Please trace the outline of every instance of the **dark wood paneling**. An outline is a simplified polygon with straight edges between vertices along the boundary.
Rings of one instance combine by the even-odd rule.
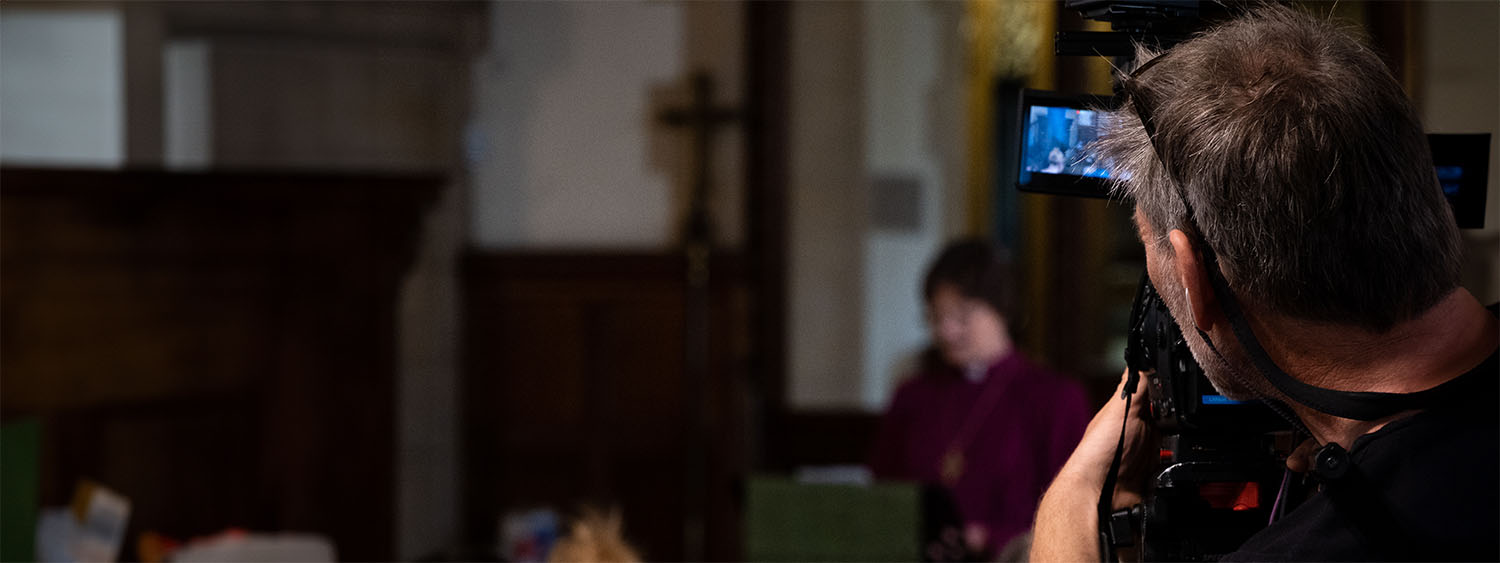
[[[703,397],[694,397],[685,362],[687,303],[684,258],[674,254],[549,253],[473,252],[466,257],[464,270],[465,362],[463,393],[465,440],[465,519],[470,542],[492,542],[499,518],[507,511],[546,506],[568,513],[585,504],[623,509],[626,536],[650,560],[682,559],[690,499],[703,498],[709,559],[737,559],[738,503],[735,490],[743,473],[746,320],[743,259],[720,254],[711,265],[710,366]],[[709,444],[693,444],[691,426],[699,399],[707,404]],[[701,481],[688,474],[692,455],[704,456]],[[706,483],[706,494],[690,495],[689,483]]]
[[[232,526],[324,533],[333,539],[343,559],[391,559],[394,520],[395,306],[397,286],[414,250],[418,219],[444,183],[436,176],[381,177],[319,174],[122,172],[0,168],[0,374],[4,374],[0,408],[6,418],[36,416],[44,421],[42,502],[64,504],[77,478],[94,478],[132,499],[131,532],[152,529],[174,537],[208,533]]]

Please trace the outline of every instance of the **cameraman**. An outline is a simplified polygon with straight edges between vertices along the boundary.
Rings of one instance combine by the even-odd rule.
[[[1316,474],[1321,491],[1243,544],[1228,560],[1500,560],[1500,420],[1497,416],[1497,318],[1458,284],[1461,261],[1458,231],[1436,181],[1431,155],[1415,110],[1381,60],[1345,29],[1287,7],[1258,8],[1163,54],[1141,53],[1142,65],[1121,83],[1128,103],[1110,116],[1097,152],[1112,164],[1117,187],[1136,201],[1135,222],[1146,251],[1148,275],[1180,326],[1194,355],[1216,388],[1233,399],[1264,398],[1287,405],[1313,441],[1288,459],[1289,468]],[[1099,561],[1098,500],[1124,427],[1125,452],[1114,499],[1117,509],[1140,500],[1141,476],[1158,454],[1142,412],[1144,384],[1129,406],[1116,396],[1097,415],[1038,506],[1032,555],[1035,560]],[[1316,461],[1302,455],[1317,449]]]

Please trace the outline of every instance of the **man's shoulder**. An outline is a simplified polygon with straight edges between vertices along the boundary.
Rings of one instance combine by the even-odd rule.
[[[1226,560],[1380,560],[1385,559],[1500,560],[1500,545],[1494,540],[1500,533],[1500,428],[1492,408],[1489,413],[1444,412],[1422,413],[1357,441],[1351,456],[1366,482],[1356,486],[1334,483],[1273,525],[1255,535]],[[1475,424],[1480,418],[1492,423]]]
[[[1323,495],[1316,495],[1280,520],[1252,536],[1237,550],[1223,557],[1220,561],[1321,561],[1344,560],[1373,560],[1377,559],[1353,528],[1345,524]]]

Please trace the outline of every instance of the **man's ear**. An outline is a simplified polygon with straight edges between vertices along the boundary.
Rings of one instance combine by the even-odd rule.
[[[1169,240],[1174,253],[1174,273],[1187,292],[1186,299],[1194,322],[1198,328],[1206,332],[1210,331],[1222,318],[1205,266],[1194,248],[1190,238],[1182,230],[1174,229],[1169,234]]]

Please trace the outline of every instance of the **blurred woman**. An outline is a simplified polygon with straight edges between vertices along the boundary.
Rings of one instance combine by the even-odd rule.
[[[963,240],[948,245],[928,270],[923,288],[932,343],[917,372],[899,387],[882,422],[870,465],[877,478],[937,484],[952,495],[962,521],[961,540],[970,557],[990,558],[1015,537],[1028,531],[1040,496],[1079,440],[1092,412],[1081,385],[1037,365],[1014,348],[1006,321],[1011,290],[1007,261],[998,250],[983,240]]]

